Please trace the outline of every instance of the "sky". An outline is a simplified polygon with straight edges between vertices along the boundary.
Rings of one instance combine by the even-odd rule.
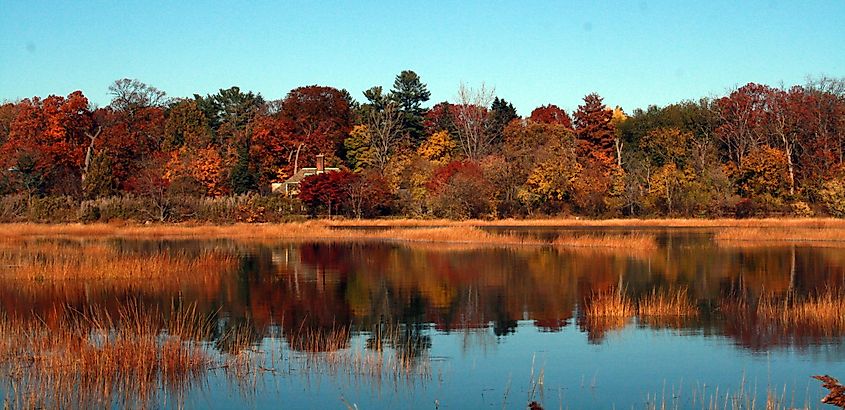
[[[750,82],[787,86],[804,83],[808,76],[845,77],[845,0],[803,1],[529,1],[304,1],[300,2],[99,1],[0,0],[0,101],[81,91],[98,107],[109,104],[108,85],[120,78],[134,78],[161,89],[173,98],[207,93],[234,86],[260,93],[268,100],[283,98],[294,87],[317,84],[347,89],[357,100],[363,100],[362,91],[379,84],[389,89],[397,73],[413,69],[432,92],[429,104],[455,99],[459,86],[494,88],[496,95],[513,103],[521,115],[528,115],[534,107],[551,103],[574,111],[584,95],[597,91],[609,106],[621,105],[625,110],[725,94],[732,87]]]

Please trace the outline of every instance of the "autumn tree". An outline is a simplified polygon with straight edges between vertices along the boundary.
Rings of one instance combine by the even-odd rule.
[[[353,216],[359,219],[363,217],[373,217],[388,211],[391,206],[391,191],[388,183],[382,175],[373,171],[364,171],[346,179],[346,205]]]
[[[425,131],[429,135],[439,131],[446,131],[452,138],[457,139],[457,128],[456,119],[458,115],[458,106],[446,102],[442,102],[433,106],[427,113],[424,122]]]
[[[742,167],[745,157],[766,143],[768,135],[765,130],[765,126],[768,115],[768,97],[772,91],[770,87],[753,83],[750,83],[715,101],[715,111],[718,115],[720,126],[715,130],[717,136],[727,151],[727,155],[738,167]]]
[[[608,109],[604,104],[601,97],[595,92],[584,97],[584,105],[579,105],[574,115],[576,136],[585,144],[589,152],[599,153],[607,158],[615,158],[615,133],[612,121],[613,111]]]
[[[192,148],[184,147],[178,150],[171,152],[166,164],[163,178],[172,185],[179,186],[184,190],[191,191],[197,190],[204,196],[220,196],[229,193],[226,175],[226,164],[216,149],[212,147],[200,148]],[[188,186],[196,186],[196,188],[184,189]]]
[[[764,147],[756,150],[746,156],[741,167],[737,171],[735,181],[738,193],[745,197],[758,198],[764,201],[777,203],[782,197],[788,194],[789,188],[788,168],[786,156],[784,152],[775,148]]]
[[[290,91],[282,103],[282,108],[278,117],[287,124],[285,126],[289,131],[288,143],[290,147],[295,147],[299,153],[298,164],[313,163],[316,156],[321,153],[326,155],[328,162],[336,161],[336,151],[342,144],[352,127],[352,115],[347,98],[341,91],[334,88],[314,85],[295,89]]]
[[[345,211],[344,207],[349,205],[350,196],[349,187],[352,182],[357,178],[357,175],[347,170],[328,172],[314,175],[304,178],[300,184],[298,197],[306,206],[312,216],[315,216],[321,211],[325,210],[329,217]]]
[[[66,97],[50,96],[43,100],[36,97],[24,100],[18,104],[17,113],[10,126],[8,137],[2,148],[5,169],[12,168],[24,157],[24,162],[32,164],[31,171],[45,183],[44,188],[56,193],[67,194],[79,194],[86,150],[90,140],[87,135],[93,132],[94,123],[87,98],[77,90]]]
[[[453,219],[460,219],[477,218],[491,211],[490,195],[493,189],[483,175],[483,171],[477,163],[470,161],[454,161],[437,169],[428,184],[427,188],[430,194],[431,207],[437,216]]]
[[[560,125],[568,129],[572,129],[572,122],[570,116],[562,109],[556,105],[552,104],[536,107],[531,113],[528,120],[539,123],[552,124]]]
[[[344,140],[344,147],[346,152],[347,162],[353,170],[360,171],[368,167],[373,162],[373,157],[370,139],[371,134],[367,125],[360,124],[354,126],[350,132],[348,137]]]

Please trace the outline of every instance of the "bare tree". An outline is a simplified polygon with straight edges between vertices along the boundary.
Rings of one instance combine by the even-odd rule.
[[[141,108],[162,106],[167,103],[166,93],[152,86],[146,84],[136,79],[123,78],[115,81],[109,88],[109,92],[113,97],[111,106],[115,109],[132,113]]]
[[[472,160],[477,160],[489,152],[496,136],[488,131],[487,124],[487,111],[494,98],[494,89],[488,90],[483,83],[478,90],[469,88],[462,83],[459,89],[456,121],[457,131],[460,146],[466,156]]]
[[[385,105],[384,109],[380,110],[372,110],[368,119],[368,130],[373,161],[373,165],[383,174],[392,156],[405,134],[403,127],[402,117],[403,113],[398,108],[396,104],[391,102]]]

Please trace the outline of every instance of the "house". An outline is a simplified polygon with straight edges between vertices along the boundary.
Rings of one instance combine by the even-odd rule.
[[[316,175],[328,172],[333,172],[338,171],[341,169],[334,167],[325,168],[325,159],[323,153],[316,156],[316,167],[306,167],[298,170],[290,177],[282,183],[273,183],[270,190],[274,193],[283,193],[287,195],[296,195],[299,191],[299,185],[303,179],[309,176]]]

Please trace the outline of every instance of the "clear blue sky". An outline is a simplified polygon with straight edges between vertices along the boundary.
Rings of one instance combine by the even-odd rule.
[[[141,1],[72,1],[0,0],[0,100],[68,93],[79,88],[100,107],[109,103],[107,86],[117,78],[136,78],[177,97],[211,92],[234,85],[261,93],[266,99],[278,99],[297,86],[315,84],[346,88],[360,101],[362,91],[374,85],[389,87],[398,71],[413,68],[429,86],[433,102],[454,98],[459,84],[494,86],[497,95],[513,102],[522,116],[538,105],[554,103],[572,111],[587,92],[598,91],[609,105],[620,105],[629,112],[634,108],[723,93],[728,87],[752,81],[774,85],[802,83],[807,75],[845,76],[845,1],[554,1],[542,2],[454,1],[247,2]]]

